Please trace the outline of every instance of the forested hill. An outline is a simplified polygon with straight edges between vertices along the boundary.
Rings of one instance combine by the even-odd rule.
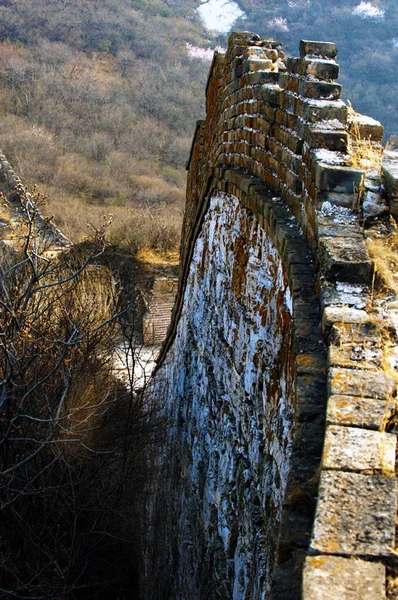
[[[296,54],[300,39],[334,40],[338,45],[344,93],[357,110],[381,120],[390,134],[397,130],[397,103],[398,9],[396,0],[282,0],[272,3],[266,0],[60,0],[0,0],[0,146],[25,182],[38,185],[50,198],[47,210],[68,235],[77,240],[84,233],[87,220],[96,221],[105,211],[114,213],[113,240],[136,249],[143,246],[169,250],[177,245],[184,191],[185,165],[196,120],[204,115],[204,89],[213,48],[225,45],[230,28],[247,29],[283,42],[288,53]]]

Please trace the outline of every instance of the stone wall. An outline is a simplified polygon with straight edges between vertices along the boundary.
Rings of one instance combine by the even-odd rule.
[[[0,241],[13,247],[15,239],[21,234],[17,231],[17,223],[20,218],[25,219],[25,214],[22,206],[22,202],[29,203],[30,194],[23,185],[21,180],[3,154],[0,149],[0,192],[2,193],[7,204],[3,206],[3,213],[0,218]],[[46,255],[56,253],[70,247],[71,243],[61,231],[49,219],[45,219],[41,214],[39,208],[35,205],[35,223],[38,230],[37,232],[45,248],[47,245],[49,250],[45,251]]]
[[[381,311],[372,302],[373,273],[362,226],[364,216],[383,214],[389,207],[383,184],[394,207],[395,185],[365,162],[355,167],[352,149],[361,134],[374,152],[381,152],[382,126],[351,111],[341,100],[334,43],[300,42],[300,57],[286,59],[280,44],[246,33],[231,35],[226,54],[216,53],[207,85],[207,120],[198,123],[190,157],[179,288],[169,331],[153,383],[170,419],[170,434],[158,465],[162,470],[162,485],[151,490],[152,544],[158,534],[155,554],[146,563],[152,575],[151,598],[265,598],[275,600],[334,598],[376,599],[385,597],[385,566],[394,563],[396,500],[394,417],[396,392],[393,356],[398,322],[394,303],[385,298]],[[257,332],[250,302],[270,274],[273,281],[255,315],[273,314],[270,330]],[[250,219],[267,257],[272,247],[276,266],[261,260],[256,280],[252,278],[250,258],[259,252],[243,223]],[[280,289],[279,271],[291,301],[288,320],[270,310]],[[262,348],[255,357],[247,351],[252,334],[275,341],[273,357]],[[262,457],[249,455],[252,444],[241,425],[253,414],[253,450],[262,444]],[[247,491],[238,466],[240,447],[246,460]],[[256,475],[268,465],[276,465],[265,484]],[[285,447],[283,477],[275,448]],[[253,382],[271,382],[275,388],[251,386]],[[279,359],[278,347],[286,349],[288,358]],[[239,333],[233,341],[226,323]],[[241,318],[249,326],[243,331],[237,324]],[[260,565],[259,570],[244,567],[250,563]],[[285,328],[280,342],[281,318]],[[253,378],[244,379],[248,368]],[[287,389],[278,384],[288,379]]]
[[[178,282],[177,278],[170,276],[154,277],[153,284],[149,292],[143,293],[146,311],[143,316],[142,324],[143,334],[143,342],[144,346],[148,346],[161,345],[166,337],[167,332],[178,286]]]

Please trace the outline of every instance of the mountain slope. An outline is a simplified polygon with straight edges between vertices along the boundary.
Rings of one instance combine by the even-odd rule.
[[[213,47],[226,45],[228,27],[248,29],[283,42],[288,53],[297,54],[299,39],[330,39],[338,44],[344,94],[357,110],[381,120],[389,135],[397,130],[397,102],[398,8],[395,0],[366,2],[355,0],[283,0],[276,5],[264,0],[77,0],[1,0],[0,8],[0,145],[24,181],[32,186],[36,182],[50,198],[47,210],[70,237],[77,239],[84,234],[87,220],[97,221],[104,212],[114,213],[114,241],[136,249],[143,246],[165,249],[177,246],[185,183],[185,165],[196,120],[204,115],[204,90]]]

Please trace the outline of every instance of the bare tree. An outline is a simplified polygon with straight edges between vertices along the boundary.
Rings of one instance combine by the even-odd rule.
[[[123,598],[123,589],[129,588],[129,598],[134,597],[136,563],[139,559],[140,520],[137,514],[143,480],[147,478],[145,449],[153,440],[153,433],[159,425],[154,411],[134,389],[133,374],[125,381],[114,376],[112,357],[121,340],[120,318],[125,321],[127,312],[116,292],[112,274],[97,262],[105,249],[105,233],[110,220],[105,219],[102,228],[92,230],[89,255],[75,247],[54,256],[51,236],[43,236],[43,226],[38,210],[39,195],[26,194],[21,200],[23,216],[19,225],[20,233],[12,248],[1,246],[0,267],[0,527],[3,533],[0,546],[0,598],[100,598],[104,589],[108,598]]]

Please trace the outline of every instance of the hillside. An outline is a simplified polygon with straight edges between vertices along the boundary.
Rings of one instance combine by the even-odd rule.
[[[252,30],[283,42],[288,53],[296,54],[299,39],[330,39],[338,43],[341,78],[346,96],[358,110],[381,120],[391,135],[398,117],[395,96],[397,77],[395,65],[398,52],[397,9],[395,0],[380,2],[289,0],[274,5],[262,0],[210,0],[206,2],[175,0],[103,0],[99,3],[88,0],[1,0],[0,5],[0,146],[27,185],[36,183],[49,198],[47,212],[71,238],[76,240],[84,236],[87,221],[97,222],[105,212],[114,215],[113,241],[135,250],[142,246],[168,250],[178,246],[185,184],[185,165],[196,120],[204,115],[203,96],[213,47],[225,46],[227,34],[232,27]]]

